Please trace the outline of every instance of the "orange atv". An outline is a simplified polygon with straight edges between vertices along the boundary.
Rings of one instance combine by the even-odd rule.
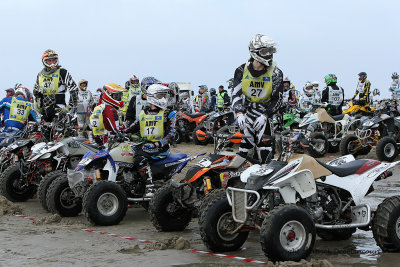
[[[202,199],[213,189],[225,188],[229,186],[241,186],[240,175],[247,167],[259,162],[247,156],[243,157],[233,151],[230,147],[236,143],[240,143],[243,136],[241,133],[236,133],[233,126],[222,129],[230,128],[230,133],[221,133],[221,131],[213,134],[214,144],[214,153],[208,155],[195,165],[188,170],[186,177],[182,183],[176,183],[172,180],[156,191],[150,203],[149,209],[151,220],[156,229],[160,231],[179,231],[184,230],[200,207]]]
[[[198,127],[203,121],[207,119],[210,115],[205,113],[197,113],[189,114],[181,112],[178,112],[176,127],[175,142],[175,143],[179,144],[183,141],[190,142],[190,138],[192,137],[193,132],[195,132],[196,127]]]

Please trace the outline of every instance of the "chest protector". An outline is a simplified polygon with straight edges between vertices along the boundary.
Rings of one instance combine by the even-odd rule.
[[[140,113],[139,117],[140,125],[140,131],[141,137],[148,141],[154,142],[162,139],[164,134],[164,110],[159,110],[161,111],[157,114],[153,115],[144,114],[146,113],[142,110]]]
[[[60,69],[57,69],[54,73],[48,74],[44,74],[42,73],[40,78],[39,81],[39,87],[43,90],[43,94],[46,95],[53,95],[58,93],[60,76]]]
[[[25,124],[28,119],[28,117],[32,108],[32,103],[28,102],[29,101],[18,100],[17,98],[13,97],[12,96],[10,111],[10,115],[8,119],[9,120],[16,121]]]
[[[106,134],[106,131],[103,120],[103,113],[105,106],[105,104],[101,104],[101,105],[96,106],[93,111],[91,116],[90,117],[90,124],[92,128],[92,131],[94,136],[102,135]]]
[[[364,92],[365,84],[365,82],[358,82],[357,89],[357,91],[361,94],[365,93]]]
[[[246,101],[258,103],[264,103],[269,101],[271,97],[272,93],[272,75],[276,65],[275,61],[266,73],[258,77],[253,77],[248,69],[249,63],[245,65],[243,74],[242,83],[242,91],[245,96]]]
[[[330,85],[328,88],[329,96],[329,101],[328,99],[329,104],[336,106],[340,106],[344,99],[343,92],[339,87],[338,90],[333,89]]]

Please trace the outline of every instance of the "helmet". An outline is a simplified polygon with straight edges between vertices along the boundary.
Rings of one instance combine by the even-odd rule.
[[[315,91],[312,83],[310,82],[306,82],[304,86],[303,90],[305,94],[313,94]]]
[[[318,88],[319,86],[319,82],[318,81],[314,81],[312,84],[314,88]]]
[[[199,94],[203,94],[203,93],[207,92],[208,88],[206,85],[200,85],[199,88]]]
[[[96,92],[100,92],[101,93],[102,92],[102,88],[98,88],[96,91]]]
[[[168,84],[168,88],[170,88],[170,91],[171,89],[173,95],[176,96],[180,94],[180,89],[178,84],[174,82],[172,82]]]
[[[16,84],[14,88],[15,90],[14,96],[15,96],[18,94],[16,93],[23,94],[23,96],[26,100],[31,101],[32,101],[32,96],[28,88],[21,84]]]
[[[393,72],[392,75],[392,79],[399,79],[399,74],[398,76],[397,72]]]
[[[58,55],[54,50],[48,49],[42,55],[42,62],[46,69],[49,70],[55,70],[58,66],[59,63],[58,59]],[[46,62],[50,59],[55,59],[57,60],[53,63],[50,63]]]
[[[359,80],[365,80],[367,77],[367,73],[365,72],[361,72],[357,75],[359,76]]]
[[[166,109],[168,104],[169,93],[171,89],[161,84],[153,84],[148,87],[146,95],[147,95],[147,102],[156,106],[162,109]]]
[[[232,78],[227,81],[228,83],[228,89],[234,88],[233,87],[233,78]]]
[[[380,90],[376,88],[373,90],[373,95],[376,96],[376,95],[380,95]]]
[[[82,79],[78,82],[78,86],[81,90],[85,91],[87,90],[88,82],[87,80],[83,79]],[[87,84],[85,85],[82,84]]]
[[[105,102],[118,108],[121,108],[123,105],[122,96],[125,89],[119,85],[115,83],[109,83],[104,86],[102,91],[103,93],[103,99]]]
[[[213,95],[217,94],[216,93],[216,89],[215,88],[211,88],[210,90],[210,94]]]
[[[20,96],[21,96],[25,99],[28,99],[27,93],[25,89],[26,88],[20,87],[16,89],[14,95],[15,97]]]
[[[249,46],[249,50],[251,57],[266,66],[270,66],[272,63],[273,53],[277,52],[276,51],[276,44],[273,40],[266,36],[264,35],[258,34],[250,41]]]
[[[329,74],[324,77],[326,85],[328,86],[329,85],[332,83],[337,83],[337,76],[334,74]]]
[[[155,84],[161,83],[161,81],[159,81],[159,80],[155,78],[150,76],[151,77],[146,77],[142,79],[141,84],[141,88],[143,93],[146,93],[147,89],[150,85]]]
[[[6,91],[6,95],[9,96],[13,96],[14,94],[14,89],[13,88],[9,88],[4,91]]]
[[[138,88],[140,87],[140,83],[139,79],[136,75],[132,75],[129,81],[130,86],[135,87],[133,88]]]
[[[285,86],[287,85],[284,85],[284,91],[288,91],[290,89],[290,83],[291,85],[289,77],[285,77],[283,80],[283,85],[285,83],[289,83],[289,85]]]

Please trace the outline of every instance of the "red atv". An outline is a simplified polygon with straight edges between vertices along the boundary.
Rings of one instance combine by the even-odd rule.
[[[182,142],[183,141],[190,142],[190,140],[195,133],[195,129],[204,121],[211,115],[204,113],[199,113],[189,114],[182,112],[178,112],[177,117],[175,141],[178,144]],[[196,142],[197,138],[193,138]]]

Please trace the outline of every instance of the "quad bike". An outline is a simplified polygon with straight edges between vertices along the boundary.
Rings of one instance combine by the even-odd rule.
[[[370,119],[364,120],[362,124],[362,129],[357,129],[354,134],[347,135],[341,142],[340,150],[342,155],[353,154],[355,157],[359,155],[365,155],[369,153],[373,146],[376,146],[376,152],[380,161],[392,161],[397,157],[399,149],[398,144],[400,140],[400,118],[394,118],[382,113],[380,116],[376,116]]]
[[[193,137],[195,141],[195,144],[202,145],[207,145],[213,138],[213,134],[217,132],[224,127],[233,125],[235,120],[234,113],[231,111],[219,111],[210,113],[210,117],[205,120],[196,128],[193,134]]]
[[[241,134],[236,132],[236,127],[230,127],[229,133],[223,132],[224,129],[213,134],[214,144],[214,153],[208,155],[195,165],[188,170],[184,180],[179,183],[177,183],[172,180],[156,191],[150,203],[149,211],[152,223],[158,231],[181,231],[185,229],[193,217],[197,214],[201,204],[202,199],[214,189],[226,188],[228,186],[236,186],[240,187],[240,175],[245,169],[258,161],[250,157],[243,157],[239,154],[234,152],[230,148],[233,143],[240,143],[242,138]]]
[[[176,124],[177,126],[176,128],[175,143],[179,144],[183,141],[189,142],[196,127],[198,126],[205,120],[209,117],[209,114],[201,113],[188,114],[183,112],[178,112],[177,120]]]
[[[129,202],[135,204],[141,204],[146,208],[151,198],[145,196],[146,182],[141,177],[138,170],[133,165],[135,155],[145,153],[142,149],[144,142],[133,143],[125,136],[119,137],[111,137],[108,143],[108,150],[102,150],[97,153],[87,153],[82,159],[75,170],[68,169],[68,177],[59,177],[55,182],[53,192],[59,192],[63,191],[74,196],[76,206],[80,203],[89,222],[99,225],[114,225],[119,223],[125,216]],[[180,172],[188,162],[203,154],[191,157],[183,153],[172,153],[166,158],[161,160],[155,161],[150,164],[153,180],[156,188],[160,187],[175,174]],[[58,198],[56,193],[52,194],[49,188],[48,198],[48,202],[54,202],[54,206],[58,206],[62,205],[62,199]]]
[[[358,102],[353,100],[352,102],[349,102],[349,108],[344,110],[343,111],[344,114],[347,114],[353,116],[373,116],[375,111],[375,108],[370,106],[370,104],[368,103],[361,105],[362,104]]]
[[[305,258],[312,252],[317,234],[325,240],[344,240],[350,238],[357,228],[364,230],[372,229],[374,237],[378,245],[385,251],[400,251],[400,237],[396,234],[399,230],[400,210],[400,197],[392,197],[385,200],[379,206],[376,212],[372,212],[370,206],[363,201],[363,197],[373,191],[372,182],[390,177],[392,173],[389,169],[393,167],[400,162],[388,163],[383,163],[373,160],[355,160],[350,154],[327,163],[323,163],[309,156],[292,155],[291,161],[273,161],[267,165],[254,165],[250,167],[241,174],[241,180],[247,185],[243,188],[228,187],[226,191],[216,190],[206,196],[199,222],[201,238],[209,249],[216,252],[230,251],[239,249],[247,239],[250,230],[260,229],[260,242],[265,255],[272,261],[283,261],[287,260],[298,261]]]
[[[12,202],[21,201],[25,201],[34,196],[39,185],[38,197],[43,207],[47,209],[44,201],[47,187],[44,186],[42,179],[45,175],[53,171],[58,170],[66,171],[66,169],[76,166],[79,161],[86,152],[91,151],[98,151],[97,145],[88,144],[89,140],[78,138],[68,138],[56,143],[39,143],[32,146],[31,151],[28,158],[22,157],[16,162],[8,167],[0,176],[0,193]]]
[[[324,103],[313,106],[317,107],[314,112],[306,114],[299,125],[299,127],[306,135],[312,139],[318,139],[325,140],[325,143],[310,144],[309,152],[311,156],[316,157],[320,157],[324,156],[326,152],[334,153],[339,151],[340,143],[343,136],[347,134],[348,126],[351,122],[351,118],[348,114],[344,114],[333,116],[329,115],[324,108],[317,108],[320,106],[325,106],[328,104]]]

